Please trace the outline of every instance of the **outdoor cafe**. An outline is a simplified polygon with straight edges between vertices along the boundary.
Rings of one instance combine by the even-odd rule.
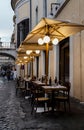
[[[59,110],[60,106],[60,102],[63,102],[65,112],[66,110],[66,103],[67,101],[69,108],[69,112],[70,110],[70,88],[71,86],[70,81],[66,82],[67,81],[60,81],[58,78],[56,83],[55,83],[53,77],[57,76],[58,77],[56,74],[52,77],[50,78],[53,79],[53,80],[52,84],[49,84],[49,79],[51,75],[50,72],[50,67],[52,67],[51,70],[53,70],[52,63],[49,61],[52,60],[54,63],[53,58],[53,54],[52,52],[57,44],[64,39],[70,36],[79,32],[84,29],[84,26],[82,25],[72,23],[64,21],[54,20],[46,18],[42,18],[41,20],[27,36],[18,49],[18,51],[16,63],[25,64],[26,64],[27,68],[27,70],[26,70],[24,70],[24,75],[22,78],[24,79],[25,73],[25,71],[26,71],[26,75],[30,75],[31,79],[32,80],[27,80],[27,79],[23,80],[24,82],[28,81],[28,90],[31,95],[32,95],[31,102],[32,106],[31,111],[32,114],[34,110],[35,105],[36,107],[36,111],[39,103],[39,102],[43,102],[41,103],[44,104],[44,111],[46,111],[45,103],[46,105],[47,103],[47,108],[49,112],[50,108],[53,112],[55,109],[55,103]],[[45,75],[45,83],[42,82],[42,75]],[[52,54],[52,59],[49,58],[50,51]],[[45,63],[42,62],[43,59],[45,59]],[[33,77],[35,75],[36,77],[33,81]],[[30,67],[30,70],[28,70],[28,66]],[[42,57],[42,53],[44,55],[44,57]],[[43,69],[44,66],[45,72]],[[38,53],[38,54],[36,53],[37,51]],[[24,58],[25,56],[26,58],[26,59]],[[38,96],[39,94],[40,96],[40,97]],[[45,52],[43,53],[41,52]],[[35,62],[35,66],[34,64]],[[25,91],[27,91],[26,89]]]

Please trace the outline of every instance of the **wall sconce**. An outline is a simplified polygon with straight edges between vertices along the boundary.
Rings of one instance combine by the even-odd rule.
[[[57,11],[58,7],[59,5],[60,7],[60,3],[51,3],[51,11],[50,15],[53,15],[52,9],[53,11],[53,5],[57,5],[55,8]]]

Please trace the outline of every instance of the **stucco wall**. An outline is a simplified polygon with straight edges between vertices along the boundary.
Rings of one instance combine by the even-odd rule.
[[[38,23],[43,16],[43,0],[35,0],[33,1],[32,2],[32,28],[37,24],[36,21],[36,7],[38,7],[38,21],[37,19]]]
[[[25,4],[19,7],[18,10],[18,21],[20,21],[26,18],[30,17],[30,7],[28,3],[25,3]],[[25,12],[25,13],[24,14],[24,12]]]
[[[70,57],[70,72],[71,90],[72,96],[74,96],[82,101],[84,101],[84,42],[84,31],[81,31],[83,32],[77,34],[70,38]],[[60,14],[56,17],[56,19],[69,21],[71,22],[80,23],[84,24],[84,5],[84,0],[70,0],[67,4],[63,9]],[[36,24],[36,8],[38,5],[38,22],[44,15],[43,0],[32,0],[32,29]],[[23,19],[30,16],[30,8],[28,3],[26,3],[16,8],[16,11],[17,23]],[[52,50],[52,52],[50,52],[50,60],[51,58],[50,67],[49,65],[50,69],[49,76],[50,74],[53,78],[55,75],[56,67],[57,69],[55,62],[54,63],[56,57],[51,57],[55,54]],[[39,67],[39,77],[43,75],[41,74],[44,74],[44,65],[43,60],[44,62],[43,55],[42,53],[39,59],[40,62]],[[47,13],[49,16],[51,4],[50,5],[51,1],[53,3],[57,1],[55,0],[47,0],[48,4],[47,9]],[[53,71],[52,69],[53,67]],[[53,72],[54,70],[54,74]],[[16,29],[17,31],[17,28]]]
[[[41,56],[39,58],[39,78],[43,77],[41,76],[44,75],[45,75],[45,71],[44,64],[45,66],[44,61],[44,55],[42,51],[41,52]]]
[[[69,73],[71,74],[70,77],[70,79],[72,79],[71,77],[73,77],[72,83],[72,86],[70,86],[74,88],[71,88],[74,98],[75,97],[81,100],[82,101],[84,101],[84,42],[83,44],[84,38],[84,32],[82,31],[81,33],[77,33],[73,38],[74,39],[70,41],[70,49],[73,50],[73,58],[70,57],[70,59],[74,60],[73,61],[71,65],[70,63],[70,68],[73,68],[73,73]],[[84,6],[84,1],[82,0],[70,0],[63,10],[62,11],[58,16],[57,19],[66,20],[67,22],[67,20],[71,22],[83,24],[81,23],[84,23],[84,9],[83,4]],[[72,71],[71,69],[70,72]],[[73,43],[71,43],[72,41]],[[73,46],[71,45],[73,44]]]
[[[67,4],[63,9],[60,14],[55,18],[58,19],[74,22],[77,23],[79,23],[80,19],[79,21],[79,0],[70,0]]]
[[[53,46],[53,50],[50,50],[49,53],[49,78],[51,75],[52,79],[52,82],[55,78],[56,74],[56,46]]]

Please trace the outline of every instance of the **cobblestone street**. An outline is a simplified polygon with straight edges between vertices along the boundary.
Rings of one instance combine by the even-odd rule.
[[[23,113],[21,108],[20,106],[20,102],[19,102],[17,98],[16,100],[15,93],[15,89],[14,85],[11,81],[9,82],[5,81],[7,82],[2,82],[0,79],[0,130],[19,130],[19,128],[21,125],[22,123],[23,125],[22,120],[24,117],[24,113]]]
[[[38,114],[35,118],[35,116],[30,114],[31,106],[29,103],[28,99],[26,99],[20,95],[16,96],[15,93],[15,85],[14,81],[4,81],[1,77],[0,79],[0,130],[84,130],[84,106],[81,105],[77,102],[74,103],[74,101],[71,102],[71,113],[65,112],[67,113],[61,113],[53,115],[49,114]]]

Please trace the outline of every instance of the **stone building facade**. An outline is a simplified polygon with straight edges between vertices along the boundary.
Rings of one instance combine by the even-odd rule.
[[[49,17],[49,18],[61,20],[65,21],[69,21],[75,23],[84,24],[84,7],[83,9],[84,1],[82,0],[11,0],[11,5],[15,13],[16,18],[15,31],[15,40],[18,48],[20,44],[23,40],[24,40],[26,36],[33,28],[39,21],[42,17]],[[60,42],[56,47],[54,46],[52,51],[49,52],[49,78],[51,75],[53,81],[56,75],[57,77],[57,79],[60,80],[69,80],[71,83],[71,96],[72,96],[78,99],[83,102],[84,100],[84,42],[83,44],[84,36],[84,31],[81,31],[75,35],[68,38]],[[35,75],[40,78],[43,75],[45,75],[45,54],[43,50],[39,59],[38,69],[37,66],[37,59],[35,59],[34,64],[34,75]],[[26,71],[28,66],[26,64],[25,66],[25,76],[27,73]]]

